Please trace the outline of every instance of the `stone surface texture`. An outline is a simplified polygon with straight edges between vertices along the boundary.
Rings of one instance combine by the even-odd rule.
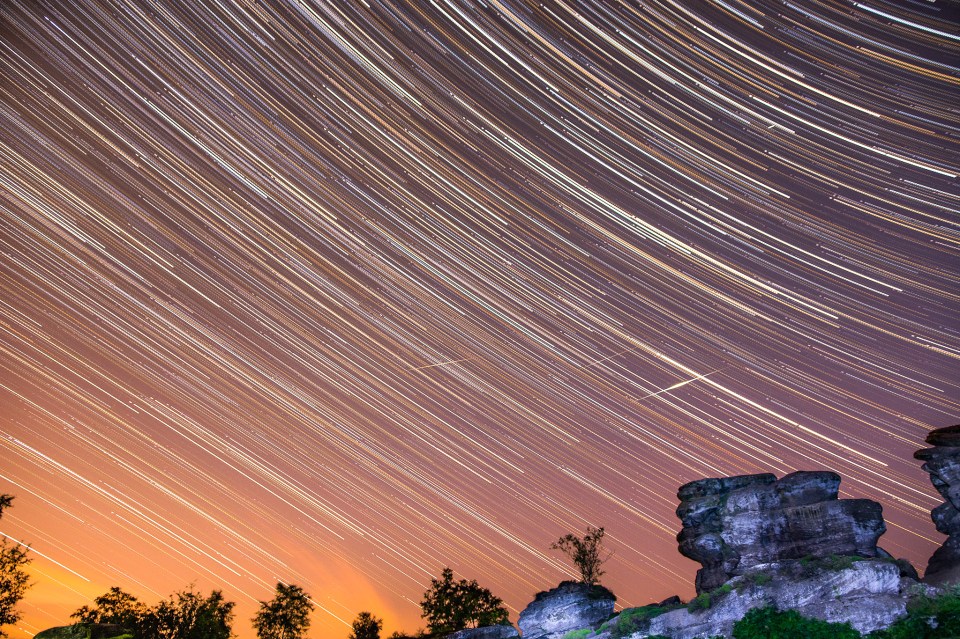
[[[511,624],[501,624],[492,626],[484,626],[476,628],[469,628],[454,632],[447,635],[445,639],[512,639],[518,637],[518,632]]]
[[[944,503],[932,510],[931,517],[938,531],[948,536],[942,546],[936,550],[929,560],[924,575],[924,582],[936,585],[943,585],[960,583],[960,425],[932,430],[925,440],[932,447],[918,450],[913,457],[923,462],[922,469],[927,472],[934,487],[944,499]]]
[[[834,555],[845,556],[876,557],[886,555],[875,545],[885,529],[880,503],[864,499],[838,499],[840,477],[835,472],[794,472],[778,480],[771,473],[702,480],[683,485],[677,493],[681,502],[677,512],[683,527],[677,538],[681,554],[702,564],[696,579],[697,593],[710,592],[736,576],[748,572],[759,565],[805,558],[820,558]]]
[[[612,616],[616,599],[612,592],[601,586],[589,586],[580,582],[566,581],[554,589],[537,594],[534,600],[519,615],[518,626],[524,639],[560,639],[569,631],[583,629],[595,629]]]
[[[832,622],[848,622],[861,633],[868,633],[888,626],[906,613],[907,592],[917,582],[901,578],[897,566],[889,560],[866,559],[853,562],[848,568],[834,569],[798,561],[757,567],[758,572],[735,577],[729,582],[731,589],[712,593],[710,608],[692,611],[682,607],[649,620],[649,626],[632,635],[632,639],[664,634],[674,639],[689,639],[718,636],[731,637],[733,625],[751,609],[773,605],[781,609],[795,609],[802,615]],[[753,580],[755,574],[772,575],[770,580],[760,585]]]
[[[130,637],[121,626],[114,624],[90,624],[80,623],[71,625],[52,628],[42,631],[34,635],[34,639],[118,639],[124,637]]]

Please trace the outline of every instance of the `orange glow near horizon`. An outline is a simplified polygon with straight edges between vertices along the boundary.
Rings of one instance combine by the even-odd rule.
[[[756,0],[620,2],[409,0],[348,1],[0,0],[0,493],[17,496],[0,529],[37,552],[17,639],[69,622],[69,613],[116,585],[152,604],[191,585],[237,602],[235,632],[251,639],[250,616],[280,580],[302,586],[317,602],[311,638],[345,639],[359,611],[384,618],[385,633],[420,629],[418,600],[446,565],[503,598],[513,619],[537,594],[574,575],[571,564],[549,546],[563,535],[603,526],[612,556],[603,579],[624,608],[692,594],[697,565],[677,553],[677,488],[704,477],[830,469],[842,475],[841,495],[879,501],[888,527],[880,547],[922,570],[941,541],[929,513],[942,502],[914,455],[929,430],[960,422],[959,112],[955,2],[886,3],[882,13],[857,2]]]

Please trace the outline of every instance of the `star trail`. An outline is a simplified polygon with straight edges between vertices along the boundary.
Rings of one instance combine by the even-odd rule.
[[[920,568],[941,540],[928,514],[939,502],[913,455],[929,429],[955,424],[960,416],[960,11],[955,3],[888,1],[521,2],[242,0],[215,2],[13,2],[0,5],[0,492],[17,495],[0,533],[33,546],[32,581],[15,639],[67,622],[70,613],[116,584],[150,603],[192,583],[238,601],[236,632],[249,639],[252,612],[278,580],[302,585],[316,601],[313,636],[344,637],[361,609],[385,617],[386,631],[418,629],[421,593],[445,565],[503,596],[514,618],[535,594],[574,574],[549,544],[562,535],[604,525],[613,555],[604,581],[627,607],[691,593],[695,565],[676,552],[676,488],[699,477],[831,468],[843,475],[842,495],[880,500],[888,528],[880,546]]]

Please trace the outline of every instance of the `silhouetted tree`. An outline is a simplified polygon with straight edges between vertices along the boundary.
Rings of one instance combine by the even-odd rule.
[[[136,634],[138,639],[229,639],[233,636],[231,627],[235,603],[226,601],[221,591],[213,590],[207,598],[191,589],[176,593],[167,600],[162,601],[148,611],[141,620]]]
[[[274,598],[268,602],[260,601],[260,607],[252,621],[258,637],[262,639],[303,639],[310,625],[309,616],[313,608],[309,595],[298,586],[277,583]]]
[[[440,581],[434,578],[421,603],[422,615],[427,621],[429,630],[434,634],[444,634],[470,627],[497,625],[508,621],[508,613],[501,599],[495,596],[487,588],[481,588],[475,580],[469,582],[462,579],[455,583],[451,568],[444,568]]]
[[[17,543],[10,543],[5,536],[0,542],[0,637],[7,637],[6,632],[2,630],[2,626],[16,623],[22,615],[16,608],[29,585],[29,577],[24,569],[31,559],[28,555],[29,548]],[[11,507],[14,496],[3,494],[0,498],[0,518],[4,509]]]
[[[117,624],[127,630],[136,631],[140,626],[142,619],[148,614],[148,608],[134,596],[115,586],[104,594],[94,599],[95,607],[83,606],[70,616],[79,623],[94,623]]]
[[[352,632],[347,639],[380,639],[380,634],[383,624],[382,619],[375,617],[372,613],[364,611],[359,613],[355,620],[352,623]]]
[[[571,534],[567,534],[551,545],[551,549],[560,550],[570,557],[581,575],[581,582],[590,585],[596,585],[604,573],[600,566],[608,559],[610,555],[602,556],[603,552],[602,545],[604,534],[604,527],[594,528],[588,526],[586,534],[581,538]]]

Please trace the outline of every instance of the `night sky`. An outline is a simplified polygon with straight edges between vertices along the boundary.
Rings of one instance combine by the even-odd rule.
[[[920,567],[941,540],[928,514],[940,501],[912,455],[929,429],[960,423],[960,31],[956,4],[893,1],[515,2],[244,0],[197,2],[9,1],[0,7],[0,491],[17,495],[0,533],[33,545],[33,580],[14,639],[67,622],[70,612],[117,584],[150,604],[192,582],[238,601],[236,631],[247,639],[257,600],[268,599],[277,580],[301,584],[316,600],[313,637],[345,637],[361,609],[385,617],[386,632],[421,628],[417,601],[445,565],[505,598],[513,619],[535,594],[573,576],[570,564],[548,545],[562,535],[604,525],[612,555],[603,581],[627,607],[693,593],[694,565],[675,550],[677,486],[707,476],[829,468],[842,474],[841,496],[880,500],[889,529],[880,545]]]

